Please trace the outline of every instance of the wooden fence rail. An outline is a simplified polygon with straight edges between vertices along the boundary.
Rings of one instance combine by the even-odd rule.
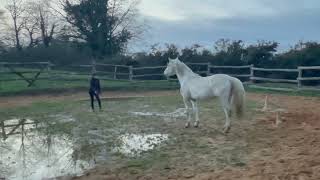
[[[296,69],[273,69],[259,68],[253,67],[251,68],[255,71],[261,71],[276,72],[297,72],[300,70]]]
[[[48,62],[0,62],[0,65],[49,65],[52,63]]]
[[[299,65],[298,69],[305,70],[320,70],[320,66],[302,66],[304,67],[300,66]]]
[[[0,62],[0,72],[4,73],[8,72],[9,73],[14,74],[18,77],[14,79],[17,80],[23,80],[27,82],[29,87],[34,85],[36,81],[40,79],[40,75],[44,72],[47,71],[48,73],[51,69],[52,64],[49,62]],[[1,81],[7,81],[11,78],[6,78],[8,79],[4,79]],[[32,66],[33,71],[32,71],[29,69],[32,64]],[[27,78],[26,74],[31,74],[32,76],[30,77],[29,75]],[[28,70],[26,70],[26,65],[28,66]],[[20,68],[22,69],[17,69]]]
[[[88,75],[94,72],[101,75],[106,75],[109,77],[102,77],[105,79],[124,79],[132,81],[147,77],[157,76],[159,77],[163,76],[163,72],[166,66],[137,67],[123,65],[119,65],[99,63],[95,63],[84,65],[73,65],[68,67],[76,69],[79,68],[89,68],[82,71],[77,72],[77,70],[69,72],[60,71],[62,72],[52,72],[50,67],[56,67],[49,62],[26,62],[28,63],[16,62],[12,63],[6,62],[0,62],[0,74],[16,74],[19,78],[14,79],[14,78],[0,79],[0,81],[23,80],[28,81],[28,86],[32,86],[36,80],[47,79],[43,77],[39,77],[41,73],[46,72],[50,75],[48,79],[63,79],[63,76],[70,76],[70,79],[75,78],[80,78],[76,75]],[[296,83],[298,88],[302,87],[303,81],[319,81],[320,77],[303,77],[303,71],[320,70],[320,66],[301,66],[294,69],[276,69],[256,67],[252,65],[238,66],[220,66],[212,65],[209,63],[187,63],[188,66],[192,68],[197,67],[202,67],[197,69],[196,73],[209,76],[215,74],[213,71],[216,70],[222,71],[239,69],[237,72],[248,72],[247,74],[241,73],[242,74],[233,73],[229,73],[230,76],[241,78],[246,81],[250,81],[254,84],[256,81],[277,82]],[[277,73],[281,72],[286,73],[296,73],[297,75],[295,79],[274,78],[258,76],[258,72],[266,72]],[[26,78],[23,74],[34,73],[34,76],[30,78]],[[34,71],[29,69],[24,69],[24,65],[33,66]],[[108,71],[99,70],[99,67],[105,68],[108,67]],[[4,67],[8,71],[2,71]],[[20,67],[22,69],[18,70],[16,69]],[[145,69],[148,73],[143,72]]]
[[[302,86],[302,81],[316,80],[320,80],[320,77],[303,77],[303,71],[310,70],[320,70],[320,66],[303,66],[305,67],[300,66],[296,69],[298,69],[298,78],[297,76],[298,84],[298,88],[301,88]]]
[[[167,67],[165,66],[156,66],[154,67],[141,67],[133,68],[133,70],[139,70],[152,69],[164,69]]]
[[[214,68],[223,69],[221,68],[228,69],[244,69],[251,68],[251,65],[239,66],[214,66],[210,65],[210,68]]]

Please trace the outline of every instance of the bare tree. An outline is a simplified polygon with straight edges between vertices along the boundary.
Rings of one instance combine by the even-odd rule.
[[[59,12],[73,28],[68,28],[74,31],[68,35],[69,37],[87,42],[87,44],[92,50],[94,56],[114,55],[122,52],[126,50],[128,42],[139,38],[144,30],[144,24],[138,21],[138,14],[137,5],[140,0],[97,0],[93,1],[87,0],[61,0],[61,5],[64,12]]]
[[[54,15],[51,11],[51,0],[34,0],[30,2],[29,1],[26,12],[25,30],[26,30],[30,41],[29,46],[29,47],[38,44],[41,40],[45,47],[49,47],[49,46],[52,41],[57,25],[57,21]]]
[[[5,16],[4,18],[5,11],[1,9],[0,10],[0,31],[3,31],[4,28],[3,28],[5,24]]]
[[[4,24],[4,14],[5,12],[4,11],[0,9],[0,31],[1,31],[4,29],[2,28]],[[4,52],[5,50],[5,46],[3,41],[1,37],[0,42],[0,53]],[[1,33],[0,35],[2,35]]]
[[[28,48],[31,48],[35,46],[39,43],[40,39],[39,36],[40,38],[39,32],[40,34],[39,22],[39,18],[38,14],[37,9],[38,4],[34,2],[30,2],[26,7],[25,17],[24,26],[25,31],[25,36],[29,38],[29,41]]]
[[[0,21],[3,21],[4,15],[5,11],[4,13],[4,10],[0,9]]]
[[[41,35],[43,43],[45,47],[49,47],[50,44],[53,38],[54,33],[57,26],[57,22],[54,18],[54,16],[50,10],[50,0],[41,0],[37,7],[37,11],[39,14],[39,20]]]
[[[6,7],[10,14],[12,21],[12,26],[10,25],[7,33],[13,33],[15,38],[14,39],[14,43],[17,49],[21,50],[23,45],[25,41],[29,40],[29,44],[27,46],[30,48],[35,46],[42,42],[45,47],[47,47],[51,44],[53,37],[55,33],[58,22],[55,17],[50,8],[51,0],[30,0],[26,1],[22,0],[8,0]]]
[[[115,24],[111,24],[114,22],[110,22],[110,26],[113,27],[111,31],[111,33],[119,34],[120,33],[127,30],[131,32],[132,38],[136,39],[140,39],[142,34],[146,29],[147,25],[143,22],[139,21],[139,14],[137,8],[138,3],[139,4],[140,0],[113,0],[108,2],[111,9],[111,19],[115,20]]]
[[[10,0],[6,6],[6,8],[9,12],[12,19],[14,33],[15,39],[15,45],[17,50],[21,51],[22,49],[21,41],[20,36],[22,30],[25,22],[23,14],[25,10],[22,0]]]

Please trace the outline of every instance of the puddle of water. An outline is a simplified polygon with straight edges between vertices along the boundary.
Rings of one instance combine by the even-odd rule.
[[[46,178],[51,178],[63,175],[77,175],[82,173],[85,169],[89,169],[92,165],[86,162],[79,160],[74,161],[72,157],[73,153],[73,146],[71,141],[66,141],[66,138],[61,139],[61,137],[53,137],[49,138],[36,133],[25,135],[14,135],[9,137],[5,142],[1,142],[0,150],[2,163],[0,165],[4,171],[0,174],[5,174],[8,179],[16,180],[27,179],[34,180]],[[50,144],[43,144],[44,141],[50,141]]]
[[[104,139],[108,139],[109,137],[105,135],[102,134],[104,133],[100,131],[102,130],[89,130],[88,133],[90,135],[92,135],[99,138]]]
[[[22,130],[26,132],[36,128],[37,125],[38,124],[30,119],[21,119],[15,118],[13,119],[8,120],[1,122],[0,123],[0,127],[1,133],[0,135],[3,140],[7,139],[8,136],[16,134],[21,134],[21,128],[18,128],[22,125],[24,125]]]
[[[66,135],[51,135],[44,133],[45,127],[41,127],[40,130],[36,129],[35,122],[30,119],[21,120],[17,119],[10,119],[1,124],[0,125],[1,132],[0,149],[0,179],[4,178],[12,180],[40,180],[46,178],[52,178],[64,175],[80,175],[83,171],[93,167],[92,163],[77,159],[74,158],[75,147],[74,142]]]
[[[30,124],[31,124],[35,125],[36,123],[29,118],[20,119],[18,118],[12,118],[14,119],[10,119],[5,121],[5,124],[7,127],[8,128],[16,127],[14,126],[18,124],[22,124],[22,123],[28,126],[25,126],[25,129],[31,128]]]
[[[151,116],[168,117],[175,118],[182,117],[186,117],[186,112],[185,108],[180,108],[178,109],[173,112],[166,113],[152,112],[128,112],[131,114],[138,116]]]
[[[116,152],[118,152],[128,156],[135,156],[139,155],[143,152],[151,150],[165,141],[169,139],[167,134],[152,134],[148,135],[142,134],[144,135],[138,134],[127,134],[119,137],[120,145],[113,150]]]
[[[113,132],[116,129],[107,129],[87,125],[84,123],[79,124],[76,119],[71,116],[58,114],[51,116],[49,121],[42,121],[39,125],[31,119],[19,120],[21,119],[11,119],[0,123],[0,179],[4,178],[12,180],[40,180],[63,176],[75,176],[80,175],[87,170],[92,168],[97,164],[104,163],[108,163],[110,158],[110,152],[117,152],[130,156],[135,156],[139,155],[143,152],[151,150],[155,148],[168,139],[168,134],[152,134],[148,135],[144,134],[129,134],[119,135],[123,133],[117,131]],[[67,126],[65,129],[65,123],[73,123],[74,127]],[[120,144],[113,149],[115,141]]]
[[[72,115],[62,114],[58,114],[54,115],[49,115],[48,117],[55,119],[55,122],[64,123],[75,122],[76,120]]]
[[[148,112],[130,112],[131,114],[139,116],[157,116],[158,113]]]

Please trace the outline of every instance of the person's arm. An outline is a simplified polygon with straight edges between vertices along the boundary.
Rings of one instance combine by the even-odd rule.
[[[98,78],[97,83],[97,89],[99,95],[101,92],[100,81]]]
[[[89,81],[89,89],[92,90],[93,88],[93,80],[91,78]]]

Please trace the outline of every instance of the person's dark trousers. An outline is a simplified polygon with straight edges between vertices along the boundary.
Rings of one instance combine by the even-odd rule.
[[[89,91],[89,93],[91,101],[91,107],[93,111],[94,109],[94,96],[97,100],[99,105],[100,111],[102,107],[101,108],[101,103],[100,99],[99,94],[95,93],[96,92]]]

